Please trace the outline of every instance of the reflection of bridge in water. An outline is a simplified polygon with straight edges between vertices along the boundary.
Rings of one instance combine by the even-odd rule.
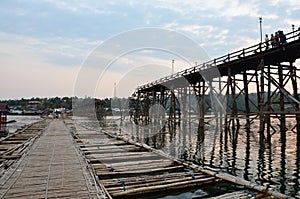
[[[298,133],[297,139],[300,140],[300,118],[298,89],[299,71],[295,64],[296,60],[300,58],[300,40],[298,37],[298,31],[286,34],[287,43],[281,44],[275,47],[266,49],[265,43],[255,45],[215,59],[147,84],[140,86],[133,95],[133,104],[135,111],[134,118],[136,123],[143,121],[147,123],[160,118],[156,117],[151,117],[151,108],[154,104],[162,106],[166,111],[170,120],[187,118],[196,113],[199,120],[199,127],[203,129],[207,125],[204,120],[206,112],[211,110],[218,125],[223,123],[225,131],[239,124],[239,118],[246,118],[248,130],[250,127],[253,119],[259,119],[259,125],[260,139],[271,143],[272,129],[275,133],[278,124],[281,132],[281,140],[285,139],[285,133],[287,129],[286,120],[287,117],[292,117],[296,119],[296,124],[289,129]],[[274,118],[279,121],[276,124],[270,122]]]

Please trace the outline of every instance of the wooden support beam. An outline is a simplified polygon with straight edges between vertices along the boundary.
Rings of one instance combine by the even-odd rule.
[[[299,101],[298,87],[297,80],[297,74],[296,67],[294,67],[292,62],[290,62],[290,70],[292,83],[293,91],[293,95],[295,99]],[[296,114],[296,121],[297,137],[297,143],[300,143],[300,114]],[[299,106],[299,104],[295,102],[294,105],[296,113],[300,111]]]
[[[266,132],[267,130],[267,137],[266,139],[267,143],[271,144],[271,119],[270,115],[265,115],[266,119],[267,128]],[[267,81],[267,111],[271,111],[271,102],[272,98],[271,97],[271,81],[268,81],[268,78]],[[267,67],[267,76],[269,77],[271,76],[270,72],[271,74],[271,69],[270,65],[268,66]]]
[[[247,78],[247,74],[245,72],[243,75],[244,90],[245,92],[245,105],[246,121],[246,128],[249,129],[250,129],[250,113],[249,98],[249,92],[248,88],[249,84],[248,86],[249,83]]]
[[[280,116],[280,124],[281,138],[282,140],[280,141],[285,141],[286,122],[284,111],[285,111],[284,98],[285,94],[283,93],[282,89],[280,89],[280,107],[280,111],[283,113]],[[282,68],[280,64],[278,64],[278,71],[279,87],[282,88],[284,88],[284,83],[283,72]]]

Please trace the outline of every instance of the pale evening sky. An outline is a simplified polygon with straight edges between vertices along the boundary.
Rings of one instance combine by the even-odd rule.
[[[300,27],[300,0],[276,0],[268,1],[250,0],[246,1],[230,0],[221,1],[217,0],[206,1],[198,0],[189,0],[185,1],[175,0],[130,1],[62,0],[1,0],[0,5],[0,65],[1,69],[0,82],[0,99],[12,99],[38,97],[73,96],[76,79],[81,67],[93,50],[107,40],[125,32],[135,29],[155,27],[176,31],[188,37],[201,46],[210,58],[214,58],[242,48],[258,43],[260,39],[259,32],[259,17],[263,17],[263,33],[273,33],[279,29],[285,32],[291,32],[293,23],[296,28]],[[96,97],[111,97],[113,93],[114,83],[118,84],[117,92],[121,95],[130,95],[131,90],[127,88],[123,89],[124,85],[129,85],[133,88],[138,85],[171,73],[171,64],[172,56],[165,56],[164,52],[144,53],[136,53],[118,60],[114,68],[103,76],[94,74],[102,78],[96,88],[102,90],[94,93]],[[150,79],[138,77],[141,73],[145,73],[151,64],[157,64],[153,68],[156,72]],[[124,69],[124,63],[133,64],[132,60],[138,60],[139,70]],[[188,67],[175,59],[175,72]],[[136,84],[131,80],[134,75],[138,78]]]

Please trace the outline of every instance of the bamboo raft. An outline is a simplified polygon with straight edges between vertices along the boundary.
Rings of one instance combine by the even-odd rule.
[[[16,160],[22,157],[22,156],[26,150],[33,142],[42,132],[42,130],[46,128],[48,125],[49,121],[47,120],[42,120],[23,127],[23,128],[19,129],[14,133],[8,136],[1,139],[0,142],[0,162],[1,168],[3,167],[7,168],[10,165]]]
[[[98,132],[77,126],[77,129],[72,132],[74,138],[88,162],[92,167],[93,171],[97,178],[97,182],[102,189],[106,194],[107,198],[132,198],[141,197],[146,198],[155,194],[166,194],[183,189],[188,190],[195,188],[200,188],[204,186],[214,186],[218,183],[223,182],[228,182],[242,186],[244,190],[225,194],[214,198],[288,198],[288,196],[282,194],[265,188],[228,174],[207,168],[203,168],[188,162],[183,162],[167,155],[146,145],[127,140],[114,134],[115,130],[102,130]]]
[[[33,125],[27,129],[32,128],[32,132],[36,131],[38,126],[45,127],[45,130],[41,130],[41,134],[34,142],[27,152],[0,177],[0,198],[73,198],[95,198],[102,199],[101,190],[97,190],[95,183],[90,175],[86,165],[76,149],[76,145],[70,131],[63,122],[62,120],[47,120],[44,125]]]

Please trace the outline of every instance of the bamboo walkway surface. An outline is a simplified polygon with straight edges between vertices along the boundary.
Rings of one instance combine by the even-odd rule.
[[[245,190],[226,194],[214,198],[289,198],[286,196],[276,192],[266,190],[265,188],[230,175],[225,173],[204,169],[188,163],[181,162],[145,145],[126,140],[113,134],[117,130],[105,130],[97,131],[91,128],[87,128],[82,126],[76,126],[76,130],[73,126],[73,135],[82,152],[85,156],[88,162],[92,167],[94,172],[97,177],[99,185],[106,194],[107,198],[146,198],[155,194],[172,194],[172,192],[184,189],[200,188],[203,186],[213,186],[220,182],[228,181],[238,185],[243,185]]]
[[[101,194],[99,194],[99,190],[97,190],[92,176],[88,170],[87,166],[80,155],[69,130],[63,122],[62,120],[52,120],[48,125],[37,140],[32,145],[26,154],[24,154],[19,160],[9,167],[5,173],[1,176],[0,187],[0,198],[101,198]],[[0,147],[5,148],[7,143],[2,141]]]

